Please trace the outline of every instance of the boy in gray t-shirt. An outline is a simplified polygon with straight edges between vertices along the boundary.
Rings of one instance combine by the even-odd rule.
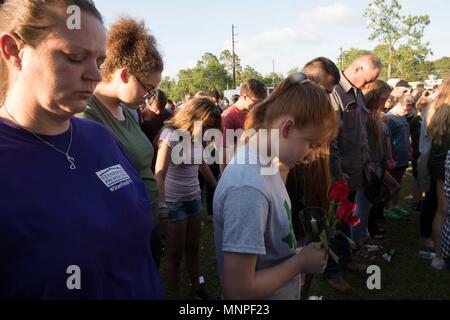
[[[245,159],[251,158],[256,159],[257,151],[246,145],[238,149],[234,159],[226,168],[223,175],[218,184],[214,199],[214,234],[219,275],[223,282],[224,258],[224,252],[251,254],[257,256],[256,270],[269,268],[281,263],[295,254],[296,246],[295,236],[293,231],[291,205],[289,197],[279,172],[273,175],[262,175],[261,170],[264,166],[260,164],[233,164],[236,158]],[[288,300],[300,298],[300,278],[298,274],[267,299],[279,299]]]

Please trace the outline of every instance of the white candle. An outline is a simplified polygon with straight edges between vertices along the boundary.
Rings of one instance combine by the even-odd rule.
[[[318,235],[319,231],[318,232],[318,227],[316,219],[315,220],[313,216],[311,219],[311,223],[313,235]]]

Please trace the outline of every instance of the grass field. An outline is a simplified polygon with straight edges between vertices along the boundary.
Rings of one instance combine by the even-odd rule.
[[[330,287],[326,280],[319,276],[314,278],[310,291],[310,295],[317,296],[322,296],[324,300],[350,300],[359,299],[382,300],[401,300],[418,299],[445,300],[450,299],[450,271],[436,271],[430,267],[430,261],[419,257],[418,253],[419,247],[418,243],[419,233],[419,214],[412,212],[406,219],[398,221],[387,221],[384,227],[386,231],[386,239],[380,242],[385,248],[392,247],[397,250],[390,263],[379,257],[373,262],[356,258],[355,261],[367,264],[378,265],[381,269],[381,290],[367,290],[366,281],[370,275],[342,272],[343,277],[353,286],[353,291],[348,294],[343,294]],[[218,277],[216,264],[212,223],[205,218],[202,227],[201,250],[201,271],[205,278],[208,290],[216,299],[220,299],[221,289]],[[409,209],[412,200],[411,189],[412,177],[406,176],[403,183],[401,196],[403,208]],[[187,273],[183,271],[182,292],[184,298],[189,299],[190,295]],[[167,288],[167,281],[165,273],[164,257],[160,268]]]

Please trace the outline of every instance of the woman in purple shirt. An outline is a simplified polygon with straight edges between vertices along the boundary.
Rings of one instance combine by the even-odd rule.
[[[101,80],[100,67],[105,58],[106,35],[101,16],[90,0],[70,0],[24,1],[7,0],[0,7],[0,47],[2,55],[0,59],[0,76],[2,83],[0,90],[0,174],[1,178],[0,191],[1,202],[0,217],[0,299],[164,299],[162,282],[151,253],[150,244],[152,224],[150,203],[143,184],[134,168],[110,133],[98,124],[87,120],[72,118],[75,114],[83,111],[97,84]],[[79,16],[82,29],[70,24],[71,19],[67,19],[67,7],[80,8]]]

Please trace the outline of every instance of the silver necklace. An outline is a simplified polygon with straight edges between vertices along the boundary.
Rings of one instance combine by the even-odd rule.
[[[66,152],[60,150],[52,144],[48,142],[35,133],[33,131],[29,130],[21,125],[19,123],[8,111],[4,105],[3,107],[6,112],[13,121],[21,128],[25,130],[31,134],[42,142],[50,147],[59,153],[63,154],[66,158],[70,165],[70,170],[75,170],[76,168],[75,163],[75,159],[69,155],[70,150],[72,142],[72,136],[73,138],[72,131],[72,125],[70,125],[70,140],[69,145]]]

